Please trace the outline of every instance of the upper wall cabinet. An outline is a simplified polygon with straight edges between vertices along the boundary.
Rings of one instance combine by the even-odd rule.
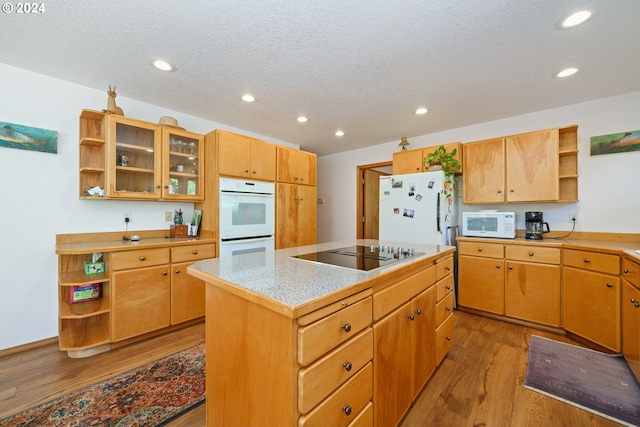
[[[218,148],[218,171],[220,175],[269,181],[276,181],[276,145],[250,137],[216,129]]]
[[[146,122],[117,115],[100,113],[96,111],[84,110],[80,118],[80,198],[90,199],[101,198],[96,194],[91,195],[88,191],[98,186],[104,190],[104,198],[109,199],[195,201],[203,200],[204,165],[202,164],[203,136],[180,129]]]
[[[280,182],[285,182],[297,184],[312,185],[316,185],[317,181],[317,158],[316,154],[278,145],[277,152],[277,180]]]
[[[546,130],[475,142],[465,144],[463,154],[463,202],[469,204],[521,203],[528,202],[570,202],[577,201],[577,125],[565,128]]]
[[[393,174],[403,174],[424,172],[427,170],[424,166],[424,158],[440,146],[441,145],[393,153]],[[463,163],[462,148],[462,144],[459,142],[452,142],[454,143],[442,144],[448,153],[452,152],[455,148],[457,150],[455,158],[462,164]]]

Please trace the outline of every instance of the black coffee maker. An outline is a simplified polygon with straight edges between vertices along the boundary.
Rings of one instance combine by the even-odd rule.
[[[525,212],[525,221],[526,239],[537,240],[543,240],[543,234],[550,232],[548,223],[543,222],[543,212]]]

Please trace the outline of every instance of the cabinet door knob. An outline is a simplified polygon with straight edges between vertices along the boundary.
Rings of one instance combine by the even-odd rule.
[[[452,269],[451,268],[450,266],[446,266],[445,269],[446,270],[448,271]]]
[[[421,315],[422,312],[421,309],[420,310],[419,308],[415,310],[415,312],[417,315]]]
[[[351,325],[348,323],[344,324],[343,323],[342,327],[345,332],[350,332],[351,330]]]
[[[509,270],[512,270],[513,268],[512,264],[511,266],[510,264],[508,267]]]
[[[179,274],[180,272],[180,270],[178,269],[174,271],[176,272],[174,273]]]
[[[343,407],[344,414],[345,413],[348,417],[351,414],[352,410],[351,406],[347,406],[349,405]]]
[[[413,315],[409,315],[408,318],[408,319],[412,321],[415,320],[415,316],[412,314]]]
[[[497,193],[500,194],[502,193],[502,190],[498,190]]]
[[[609,288],[612,288],[613,286],[613,284],[609,283],[608,283],[605,285]]]
[[[164,188],[167,189],[170,187],[167,185],[165,185]]]
[[[588,263],[591,261],[587,258],[586,257],[583,261],[585,262],[583,263]]]
[[[450,310],[451,312],[451,309],[448,305],[446,308],[445,306],[445,311],[449,312]]]
[[[508,190],[511,192],[509,193],[514,193],[515,190],[513,189]]]
[[[141,260],[139,261],[145,261],[146,259],[146,257],[145,256],[141,256],[139,259]]]
[[[529,256],[534,256],[534,252],[529,252]]]
[[[351,371],[352,367],[352,363],[350,362],[346,362],[343,364],[343,368],[344,367],[346,371]]]
[[[169,274],[165,271],[162,273],[164,277],[165,276]]]
[[[156,188],[160,189],[161,187],[161,185],[157,185]]]
[[[639,301],[634,298],[631,298],[630,301],[632,303],[636,303]]]
[[[248,173],[250,171],[247,169],[245,169],[245,173]]]
[[[499,265],[500,264],[496,265],[496,268],[500,269],[502,267]]]
[[[445,289],[448,290],[446,291],[451,290],[451,286],[450,285],[446,285],[448,286],[445,286]]]
[[[478,250],[477,248],[478,252],[482,252],[483,250],[483,248],[478,248]]]
[[[627,274],[631,271],[625,268],[624,271],[625,274]]]
[[[447,336],[446,339],[447,341],[451,341],[451,337],[449,336]]]
[[[252,173],[255,175],[257,172],[254,170]]]

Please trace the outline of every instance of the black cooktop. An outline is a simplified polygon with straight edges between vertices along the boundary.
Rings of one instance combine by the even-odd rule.
[[[293,256],[295,258],[318,263],[365,271],[369,271],[377,268],[389,266],[389,265],[424,254],[424,253],[406,249],[401,251],[397,248],[393,248],[393,252],[388,248],[375,247],[359,245],[347,247]]]

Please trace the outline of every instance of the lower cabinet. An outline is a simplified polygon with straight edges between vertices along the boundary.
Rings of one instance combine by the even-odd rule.
[[[412,403],[435,369],[436,365],[436,267],[432,266],[378,292],[374,291],[374,426],[396,426],[410,407]]]
[[[468,242],[459,242],[458,299],[458,305],[501,315],[504,314],[504,248],[503,244]]]
[[[187,273],[186,268],[195,261],[216,256],[215,243],[173,242],[167,245],[164,238],[159,238],[147,247],[143,243],[136,246],[123,245],[121,241],[112,243],[100,241],[100,233],[87,238],[95,247],[84,240],[58,247],[59,275],[59,348],[73,358],[87,357],[110,350],[112,344],[137,337],[188,321],[203,317],[205,312],[205,283]],[[79,302],[70,302],[70,294],[75,288],[99,285],[97,298]],[[92,261],[92,253],[102,252],[106,270],[99,274],[85,274],[84,263]],[[66,240],[70,235],[62,235]],[[84,235],[78,235],[81,240]]]
[[[620,342],[621,331],[620,312],[621,285],[619,276],[620,272],[620,256],[587,251],[564,249],[564,293],[563,297],[564,313],[564,329],[615,352],[621,352]]]
[[[625,359],[638,380],[640,380],[640,290],[625,279],[622,285],[622,305],[621,309],[622,321],[622,352]]]

